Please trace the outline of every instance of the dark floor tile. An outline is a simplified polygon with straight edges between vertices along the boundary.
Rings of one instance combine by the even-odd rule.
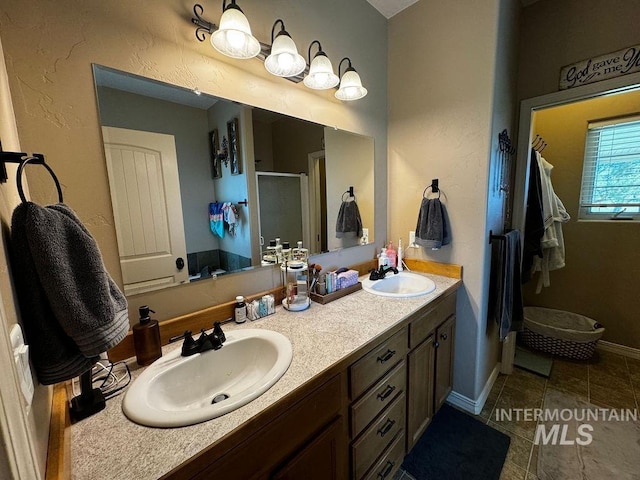
[[[597,384],[590,384],[590,391],[589,402],[599,406],[606,407],[632,409],[637,407],[634,395],[632,394],[616,391],[610,388],[601,386]]]
[[[505,462],[510,462],[526,471],[533,446],[533,442],[522,437],[501,427],[497,423],[490,422],[489,425],[508,435],[511,440],[509,448]]]
[[[521,385],[510,386],[507,382],[503,388],[497,404],[507,404],[511,408],[533,408],[540,407],[544,394],[544,388],[541,389],[536,387],[524,387]]]
[[[633,391],[630,377],[627,371],[624,376],[620,375],[614,375],[598,370],[592,370],[590,367],[589,374],[589,383],[590,387],[596,385],[622,394],[633,395]]]
[[[501,473],[500,480],[526,480],[526,471],[514,464],[510,462],[505,462]]]
[[[588,364],[584,362],[580,362],[567,360],[558,360],[554,359],[554,360],[551,372],[551,377],[559,376],[564,377],[568,376],[584,380],[588,380]]]
[[[518,368],[514,368],[513,373],[506,378],[505,387],[510,387],[508,388],[524,391],[538,392],[543,393],[547,379],[538,375]]]
[[[528,473],[536,478],[537,478],[537,467],[538,459],[539,447],[538,445],[534,445],[531,453],[531,457],[528,469]]]
[[[548,382],[548,387],[552,387],[558,390],[561,390],[565,392],[575,394],[584,397],[588,397],[588,382],[586,379],[582,379],[566,375],[553,375],[553,373]]]

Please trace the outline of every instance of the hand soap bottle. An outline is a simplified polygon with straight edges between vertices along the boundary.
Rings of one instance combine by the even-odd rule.
[[[389,259],[389,266],[394,268],[397,267],[397,253],[394,247],[393,246],[392,242],[389,242],[389,244],[387,248],[387,255]]]
[[[134,325],[132,329],[137,363],[143,366],[149,365],[162,356],[160,332],[158,321],[149,317],[149,312],[156,313],[146,305],[139,308],[140,319],[138,324]]]
[[[381,267],[389,267],[389,260],[386,249],[383,247],[380,254],[378,258],[378,266]]]

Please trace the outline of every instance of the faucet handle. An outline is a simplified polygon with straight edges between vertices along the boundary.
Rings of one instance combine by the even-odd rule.
[[[226,337],[221,327],[221,323],[219,322],[214,322],[213,332],[213,336],[219,339],[220,341],[220,345],[226,341]]]
[[[199,352],[199,347],[194,339],[190,330],[188,330],[183,333],[184,341],[182,346],[181,355],[184,356],[188,356],[193,355]]]

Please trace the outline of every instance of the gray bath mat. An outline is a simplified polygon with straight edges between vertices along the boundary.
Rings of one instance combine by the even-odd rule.
[[[565,443],[574,443],[562,445],[558,442],[548,441],[546,446],[541,440],[538,458],[537,473],[539,480],[553,480],[575,478],[590,480],[612,479],[619,480],[640,480],[640,421],[627,421],[621,417],[617,420],[610,415],[594,420],[587,419],[586,412],[596,412],[601,408],[568,394],[548,388],[545,395],[543,412],[562,412],[567,416],[567,420],[553,420],[542,422],[548,434],[556,424],[560,426],[559,434],[566,426]],[[585,445],[581,445],[575,440],[579,438]],[[591,439],[584,435],[585,431],[590,434]],[[555,440],[560,440],[562,435],[558,434]],[[583,424],[582,433],[578,429]]]
[[[546,355],[534,352],[520,347],[516,347],[514,362],[514,365],[522,369],[527,370],[547,378],[549,377],[551,372],[553,361],[551,357]]]

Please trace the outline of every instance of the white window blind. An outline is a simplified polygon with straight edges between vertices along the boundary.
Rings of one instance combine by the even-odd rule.
[[[640,220],[640,115],[606,122],[595,122],[589,124],[586,142],[580,204],[579,218],[587,220]]]

